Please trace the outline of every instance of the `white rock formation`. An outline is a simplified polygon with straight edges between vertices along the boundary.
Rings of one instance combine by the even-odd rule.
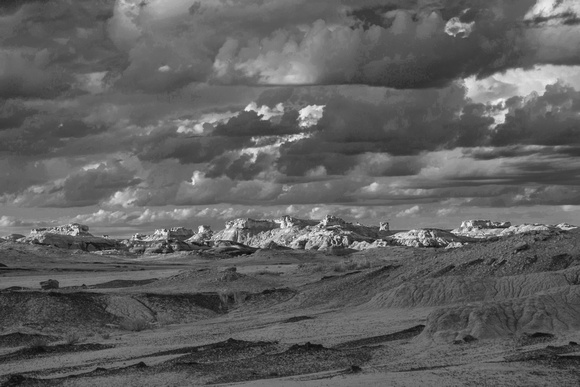
[[[511,222],[496,222],[488,220],[468,220],[462,222],[460,227],[451,231],[455,235],[473,238],[484,239],[495,237],[499,236],[505,229],[511,227]]]
[[[377,227],[368,227],[347,222],[342,219],[329,215],[320,221],[302,220],[286,216],[278,219],[268,220],[237,219],[226,224],[226,228],[213,236],[213,240],[230,240],[254,247],[262,247],[270,245],[288,247],[297,249],[324,250],[333,247],[346,247],[357,246],[363,248],[371,245],[378,239],[385,237],[390,233]]]
[[[578,226],[571,225],[567,223],[561,223],[555,226],[555,227],[561,230],[566,231],[567,231],[579,228],[578,227]]]
[[[468,238],[459,236],[447,231],[439,229],[416,229],[405,232],[401,232],[393,235],[387,239],[394,245],[416,247],[447,247],[451,245],[453,247],[459,247],[465,243],[471,242],[472,240]]]
[[[121,247],[117,241],[106,238],[96,237],[89,233],[89,226],[74,223],[61,226],[49,228],[43,228],[33,229],[28,237],[24,238],[22,241],[35,244],[51,245],[56,247],[68,249],[78,249],[88,251],[105,250],[116,249]]]
[[[177,240],[182,241],[187,239],[193,236],[194,234],[193,230],[180,227],[173,227],[175,228],[163,229],[156,229],[152,235],[140,234],[135,234],[131,239],[138,241],[143,241],[147,242],[169,240]]]
[[[92,236],[89,232],[89,226],[83,225],[76,223],[69,224],[55,227],[47,228],[42,228],[32,229],[30,235],[32,236],[37,234],[41,235],[48,234],[67,235],[72,236]]]
[[[185,241],[186,243],[198,245],[203,245],[207,244],[211,241],[214,234],[210,226],[204,225],[198,226],[198,232],[186,240]]]
[[[547,235],[552,234],[559,234],[562,230],[554,226],[542,224],[534,223],[536,224],[523,224],[509,227],[504,230],[498,235],[502,237],[520,234],[543,234]]]
[[[492,228],[507,228],[511,226],[511,222],[495,222],[488,220],[468,220],[462,222],[460,228],[477,228],[481,229],[483,228],[487,229]]]
[[[578,227],[564,223],[555,226],[537,223],[531,224],[511,225],[511,222],[494,222],[487,220],[470,220],[462,222],[460,227],[451,231],[455,235],[473,238],[484,239],[496,237],[503,237],[520,234],[530,234],[535,233],[550,234],[557,234],[562,231],[569,231]]]

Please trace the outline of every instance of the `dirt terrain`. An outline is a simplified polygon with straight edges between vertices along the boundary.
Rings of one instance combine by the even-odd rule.
[[[184,386],[188,385],[317,386],[576,386],[580,384],[580,230],[521,235],[474,243],[455,249],[420,248],[393,246],[342,254],[300,250],[260,250],[252,254],[233,257],[218,254],[206,255],[193,252],[136,256],[110,255],[10,242],[0,243],[0,386]],[[60,289],[41,290],[39,283],[51,278],[60,282]]]

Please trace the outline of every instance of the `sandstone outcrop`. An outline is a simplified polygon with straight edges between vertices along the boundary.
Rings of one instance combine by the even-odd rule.
[[[26,238],[26,236],[21,234],[12,234],[2,237],[2,239],[9,241],[15,242],[23,238]]]
[[[47,290],[58,289],[59,287],[59,283],[58,281],[53,279],[51,279],[44,281],[40,282],[40,285],[43,290]]]
[[[212,250],[215,252],[225,254],[236,256],[239,255],[244,255],[251,254],[257,251],[258,249],[243,244],[228,240],[218,240],[213,242]]]
[[[185,241],[187,243],[198,245],[204,245],[208,244],[211,240],[214,234],[210,226],[204,225],[202,225],[198,227],[198,232]]]
[[[147,242],[167,240],[177,240],[182,241],[186,240],[194,235],[193,230],[180,227],[173,227],[175,228],[163,229],[156,229],[152,235],[140,234],[136,234],[130,239],[137,241],[142,241]]]
[[[461,228],[478,228],[480,229],[485,228],[507,228],[511,226],[511,222],[496,222],[488,220],[470,220],[466,221],[463,221],[460,227]]]
[[[510,222],[496,222],[488,220],[468,220],[462,222],[460,227],[451,231],[454,235],[472,238],[484,239],[496,237],[499,237],[504,230],[512,226]]]
[[[176,252],[206,250],[210,248],[208,245],[213,236],[213,232],[209,226],[201,225],[196,233],[191,229],[180,227],[176,227],[165,229],[157,229],[152,235],[142,234],[136,234],[128,240],[123,243],[129,248],[132,253],[141,254],[167,254]]]
[[[569,231],[578,227],[564,223],[555,226],[536,223],[530,224],[513,225],[509,222],[495,222],[487,220],[470,220],[463,221],[460,227],[451,231],[454,235],[467,237],[471,238],[484,239],[496,238],[522,234],[538,234],[551,235],[558,234],[562,231]]]
[[[40,235],[49,234],[65,235],[72,236],[92,236],[89,232],[89,226],[83,225],[75,223],[59,226],[47,228],[39,228],[31,230],[31,236],[36,234]]]
[[[439,229],[418,229],[405,232],[401,232],[393,235],[389,238],[390,244],[394,245],[416,247],[459,247],[466,243],[473,241],[472,239],[456,235],[447,231]]]
[[[323,250],[333,247],[369,246],[377,240],[388,236],[389,232],[378,227],[368,227],[347,222],[340,218],[329,215],[319,222],[311,220],[303,220],[287,216],[278,219],[268,220],[239,219],[226,223],[226,228],[214,234],[213,240],[229,240],[253,247],[264,247],[273,243],[278,246],[296,249]]]
[[[70,249],[78,249],[86,251],[108,250],[122,248],[117,241],[106,238],[96,237],[89,233],[89,226],[74,223],[61,226],[49,228],[43,228],[33,229],[28,237],[22,241],[34,244],[50,245],[61,248]]]

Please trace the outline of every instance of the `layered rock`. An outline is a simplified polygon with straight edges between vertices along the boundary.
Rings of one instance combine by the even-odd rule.
[[[214,240],[229,240],[247,244],[247,240],[261,233],[280,228],[280,224],[272,220],[257,220],[246,218],[241,218],[226,222],[225,229],[217,233],[213,237]]]
[[[124,242],[131,252],[139,254],[166,254],[184,251],[190,251],[205,250],[209,249],[209,242],[212,238],[213,232],[209,226],[199,226],[198,233],[194,233],[193,229],[189,229],[182,227],[175,227],[167,229],[157,229],[152,235],[140,234],[136,234],[129,240]]]
[[[455,235],[473,238],[484,239],[501,236],[500,235],[503,231],[511,226],[511,222],[496,222],[488,220],[468,220],[462,222],[460,227],[451,231]]]
[[[209,244],[209,242],[212,238],[214,233],[212,231],[210,226],[205,225],[201,225],[198,229],[198,232],[185,241],[187,243],[197,245],[204,245]]]
[[[89,233],[89,226],[74,223],[61,226],[49,228],[43,228],[33,229],[28,237],[22,241],[35,244],[51,245],[60,248],[71,249],[78,249],[86,251],[106,250],[117,249],[122,247],[117,241],[100,237],[96,237]]]
[[[460,228],[469,228],[473,229],[476,228],[480,229],[485,228],[487,229],[492,228],[507,228],[511,226],[511,222],[496,222],[488,220],[468,220],[462,222]]]
[[[21,234],[9,234],[11,235],[4,236],[3,239],[9,241],[15,242],[21,239],[26,238],[26,236]]]
[[[238,255],[244,255],[251,254],[257,251],[257,249],[243,244],[228,240],[218,240],[213,242],[213,251],[219,253],[231,255],[235,256]]]
[[[473,241],[472,239],[455,235],[451,232],[439,229],[418,229],[405,232],[402,232],[392,235],[389,239],[390,244],[394,245],[416,247],[459,247],[466,243]]]
[[[481,239],[487,239],[491,238],[504,237],[521,234],[537,234],[539,233],[548,235],[557,234],[563,231],[569,231],[578,227],[564,223],[555,226],[537,223],[531,224],[512,225],[510,222],[494,222],[487,220],[470,220],[462,222],[460,227],[451,231],[455,235]]]
[[[194,235],[193,230],[180,227],[173,227],[175,228],[163,229],[157,229],[152,235],[140,234],[136,234],[131,238],[134,240],[147,242],[167,240],[177,240],[182,241],[186,240]]]
[[[88,236],[92,237],[92,234],[89,233],[89,226],[83,225],[76,223],[59,226],[47,228],[42,228],[32,229],[30,234],[31,236],[35,235],[54,234],[60,235],[79,236]]]
[[[378,227],[368,227],[347,222],[340,218],[329,215],[320,221],[302,220],[287,216],[278,219],[268,220],[239,219],[226,223],[226,228],[214,235],[214,240],[229,240],[245,244],[252,247],[264,247],[268,246],[287,247],[296,249],[323,250],[334,247],[364,246],[359,242],[365,242],[370,245],[378,239],[388,236],[388,231],[382,230]]]

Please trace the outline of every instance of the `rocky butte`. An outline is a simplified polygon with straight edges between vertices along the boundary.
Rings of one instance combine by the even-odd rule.
[[[71,249],[78,249],[86,251],[107,250],[116,249],[120,247],[119,242],[111,239],[93,236],[89,231],[89,226],[73,223],[67,225],[49,228],[41,228],[33,229],[28,237],[17,240],[20,241],[36,244],[52,245],[60,248]]]

